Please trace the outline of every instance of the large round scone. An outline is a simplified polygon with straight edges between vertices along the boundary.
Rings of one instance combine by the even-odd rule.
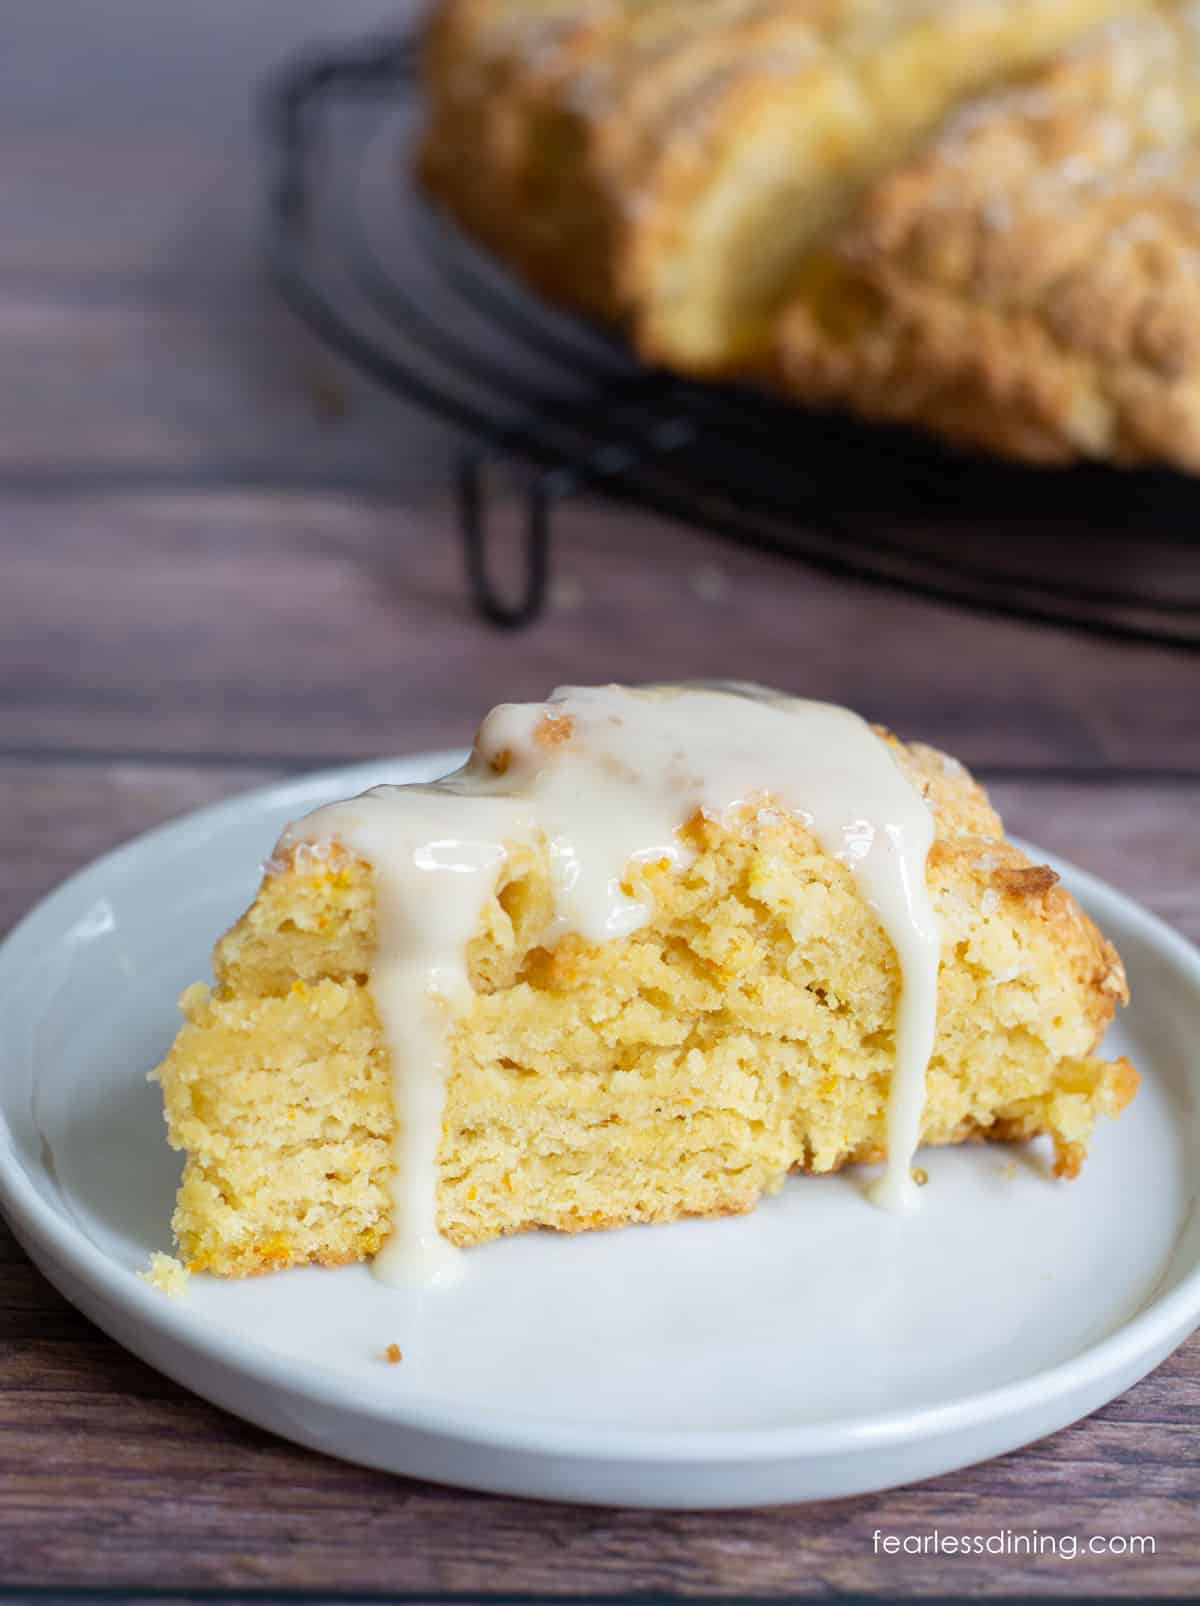
[[[1200,7],[1189,3],[1112,23],[1024,82],[960,109],[933,145],[879,181],[835,246],[804,270],[778,328],[778,377],[787,392],[816,404],[847,404],[867,416],[921,424],[959,441],[1039,462],[1094,458],[1126,463],[1164,463],[1200,472]]]
[[[773,316],[801,261],[842,222],[866,183],[913,148],[960,97],[1040,59],[1099,19],[1136,7],[1140,0],[444,0],[435,13],[427,55],[428,127],[420,164],[426,185],[471,232],[546,295],[627,327],[642,356],[691,374],[754,367],[769,348]]]

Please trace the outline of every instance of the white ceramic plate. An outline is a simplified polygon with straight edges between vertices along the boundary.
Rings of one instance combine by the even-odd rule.
[[[19,1238],[50,1280],[96,1323],[153,1366],[222,1406],[306,1446],[389,1470],[505,1493],[665,1507],[719,1507],[840,1496],[925,1478],[1029,1442],[1095,1409],[1147,1373],[1200,1321],[1200,955],[1159,921],[1101,883],[1061,865],[1066,880],[1123,951],[1135,1000],[1106,1046],[1140,1066],[1144,1084],[1131,1110],[1101,1131],[1079,1181],[1055,1185],[1039,1152],[970,1148],[927,1155],[928,1184],[918,1218],[889,1219],[863,1201],[861,1178],[795,1179],[750,1217],[568,1237],[532,1234],[470,1252],[469,1275],[451,1291],[414,1294],[381,1287],[364,1267],[294,1271],[236,1283],[194,1277],[184,1299],[169,1300],[136,1276],[154,1248],[165,1248],[179,1159],[165,1147],[157,1088],[144,1081],[176,1030],[175,996],[206,971],[211,941],[247,903],[279,827],[308,808],[383,780],[429,779],[459,758],[443,754],[327,772],[239,797],[145,836],[75,876],[34,911],[0,949],[0,1199]],[[388,1343],[402,1346],[400,1365],[380,1358]]]

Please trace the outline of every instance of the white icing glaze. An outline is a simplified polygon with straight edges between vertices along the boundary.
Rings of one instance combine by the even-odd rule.
[[[465,768],[430,786],[381,787],[316,812],[286,831],[277,853],[308,843],[327,851],[335,842],[373,865],[378,907],[378,951],[369,981],[393,1065],[398,1130],[392,1232],[375,1266],[387,1281],[410,1273],[440,1281],[453,1274],[457,1254],[436,1230],[435,1178],[447,1073],[446,1022],[471,997],[464,952],[511,845],[544,840],[549,851],[556,908],[547,943],[572,930],[593,943],[629,935],[652,911],[621,888],[626,867],[633,861],[664,859],[682,869],[690,857],[678,830],[698,809],[717,819],[761,796],[803,818],[826,851],[848,864],[895,948],[903,977],[888,1114],[888,1163],[871,1196],[888,1209],[911,1209],[917,1196],[910,1174],[924,1102],[925,1074],[934,1034],[939,938],[925,883],[925,863],[934,832],[930,812],[882,742],[857,715],[832,705],[793,699],[744,683],[717,682],[689,687],[559,689],[547,704],[501,705],[486,717]]]
[[[445,1027],[449,1012],[463,1007],[471,997],[464,950],[503,861],[506,843],[528,836],[533,820],[521,799],[489,796],[472,797],[470,809],[454,808],[450,779],[435,785],[374,789],[358,798],[320,809],[286,831],[277,853],[304,841],[328,847],[336,842],[369,862],[374,870],[378,945],[369,983],[392,1063],[397,1117],[393,1230],[377,1259],[377,1271],[386,1281],[409,1270],[426,1281],[447,1282],[457,1271],[457,1251],[437,1232],[433,1179],[448,1070]]]

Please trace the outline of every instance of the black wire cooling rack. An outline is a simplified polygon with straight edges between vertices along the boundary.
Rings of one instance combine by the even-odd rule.
[[[468,582],[479,609],[497,625],[517,627],[535,618],[546,598],[554,508],[586,488],[836,572],[974,608],[1124,638],[1200,649],[1200,485],[1175,475],[1102,468],[1037,469],[962,455],[904,431],[809,413],[741,388],[691,384],[639,364],[616,338],[534,300],[425,201],[412,182],[410,152],[421,115],[412,36],[388,37],[312,56],[287,69],[266,91],[264,127],[269,150],[268,239],[272,274],[289,302],[325,339],[383,385],[455,423],[468,439],[455,474]],[[515,461],[527,467],[521,569],[515,588],[498,586],[488,561],[491,466]]]

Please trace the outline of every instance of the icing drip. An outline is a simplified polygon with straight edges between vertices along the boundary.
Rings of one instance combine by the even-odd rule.
[[[436,1166],[447,1075],[447,1022],[471,997],[464,953],[511,845],[544,841],[549,853],[556,911],[544,943],[571,931],[596,943],[629,935],[649,918],[652,910],[621,887],[626,867],[635,860],[664,860],[681,869],[691,858],[678,830],[698,809],[717,819],[759,798],[797,814],[827,851],[848,865],[896,950],[902,982],[887,1120],[889,1161],[871,1196],[887,1209],[909,1209],[917,1198],[910,1171],[919,1133],[935,1021],[939,938],[924,879],[933,817],[884,744],[857,715],[832,705],[789,698],[744,683],[719,682],[687,687],[559,689],[546,704],[499,705],[484,721],[466,766],[431,786],[383,787],[318,811],[287,829],[277,851],[282,854],[304,842],[327,851],[336,843],[373,865],[379,938],[370,984],[393,1067],[397,1132],[392,1233],[376,1261],[376,1272],[389,1281],[409,1274],[437,1281],[453,1276],[458,1254],[436,1231]]]

